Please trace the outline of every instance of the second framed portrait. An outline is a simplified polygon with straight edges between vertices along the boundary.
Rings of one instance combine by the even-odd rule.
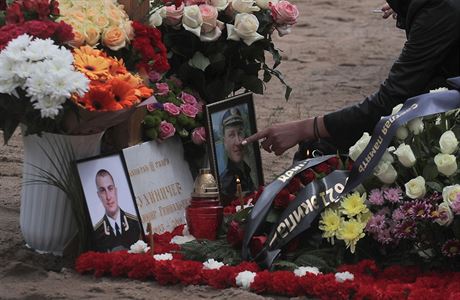
[[[259,144],[256,142],[243,146],[241,144],[242,140],[251,135],[257,132],[255,112],[252,93],[245,93],[206,106],[207,135],[209,138],[210,157],[211,167],[219,185],[219,192],[223,203],[233,200],[237,195],[237,183],[241,184],[242,193],[246,194],[256,190],[260,185],[264,184],[262,167]]]
[[[92,230],[91,234],[92,240],[92,248],[97,251],[106,252],[129,249],[131,245],[138,241],[143,235],[142,225],[139,221],[138,210],[127,174],[123,159],[119,153],[101,157],[95,157],[77,161],[77,167],[80,180],[84,194]]]

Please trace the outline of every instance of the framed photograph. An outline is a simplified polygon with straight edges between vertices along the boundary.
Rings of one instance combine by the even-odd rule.
[[[237,196],[237,182],[239,179],[244,195],[255,190],[264,183],[259,143],[255,142],[244,146],[241,145],[241,141],[245,138],[257,132],[255,112],[252,93],[244,93],[218,102],[207,105],[205,109],[207,125],[206,128],[209,139],[208,143],[210,156],[211,167],[218,183],[221,200],[225,203],[233,199]]]
[[[92,227],[92,245],[94,250],[104,252],[108,252],[127,249],[139,239],[144,237],[143,232],[142,225],[139,221],[139,214],[127,173],[123,157],[119,154],[111,154],[113,155],[95,157],[77,161],[77,167],[80,180],[85,197],[85,201]]]

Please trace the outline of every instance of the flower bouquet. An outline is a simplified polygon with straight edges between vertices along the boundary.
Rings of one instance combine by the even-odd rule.
[[[285,96],[287,100],[291,91],[290,87],[284,82],[282,74],[276,68],[281,62],[281,57],[272,40],[272,34],[275,29],[282,35],[289,33],[291,26],[295,24],[299,13],[296,6],[287,1],[243,0],[228,1],[224,0],[183,0],[167,2],[154,2],[150,21],[151,25],[157,27],[162,31],[164,42],[169,52],[169,59],[171,66],[170,74],[174,74],[184,82],[185,86],[190,86],[200,94],[206,101],[211,103],[225,98],[231,93],[243,88],[262,95],[265,84],[274,76],[280,79],[287,89]],[[272,55],[274,63],[271,68],[267,63],[265,57],[266,51]]]

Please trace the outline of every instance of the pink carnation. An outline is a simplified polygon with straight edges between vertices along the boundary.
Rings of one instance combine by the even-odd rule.
[[[156,83],[156,87],[157,89],[156,94],[162,96],[164,96],[168,94],[170,90],[169,91],[169,87],[167,83]]]
[[[170,115],[175,116],[179,115],[181,111],[179,107],[172,103],[167,102],[169,103],[163,103],[164,110],[170,114]]]
[[[196,114],[198,113],[198,109],[193,105],[186,103],[187,104],[182,104],[180,107],[184,115],[189,116],[187,117],[195,118]]]
[[[196,98],[192,95],[184,92],[182,92],[180,96],[180,99],[184,102],[182,103],[186,103],[190,104],[195,105],[197,102]]]
[[[192,140],[195,144],[199,145],[203,144],[206,140],[206,136],[205,129],[204,127],[200,127],[195,129],[194,129],[192,133]]]
[[[174,135],[176,130],[174,126],[170,123],[166,121],[162,121],[160,124],[160,130],[159,137],[162,139],[166,139]]]

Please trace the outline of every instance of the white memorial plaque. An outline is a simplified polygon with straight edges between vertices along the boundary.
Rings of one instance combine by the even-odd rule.
[[[178,138],[174,137],[165,141],[164,143],[158,143],[154,141],[148,142],[124,149],[123,153],[143,226],[144,230],[148,229],[146,224],[150,222],[155,233],[161,233],[172,230],[177,226],[185,223],[185,208],[189,205],[193,188],[193,179],[188,164],[184,159],[182,142]]]

